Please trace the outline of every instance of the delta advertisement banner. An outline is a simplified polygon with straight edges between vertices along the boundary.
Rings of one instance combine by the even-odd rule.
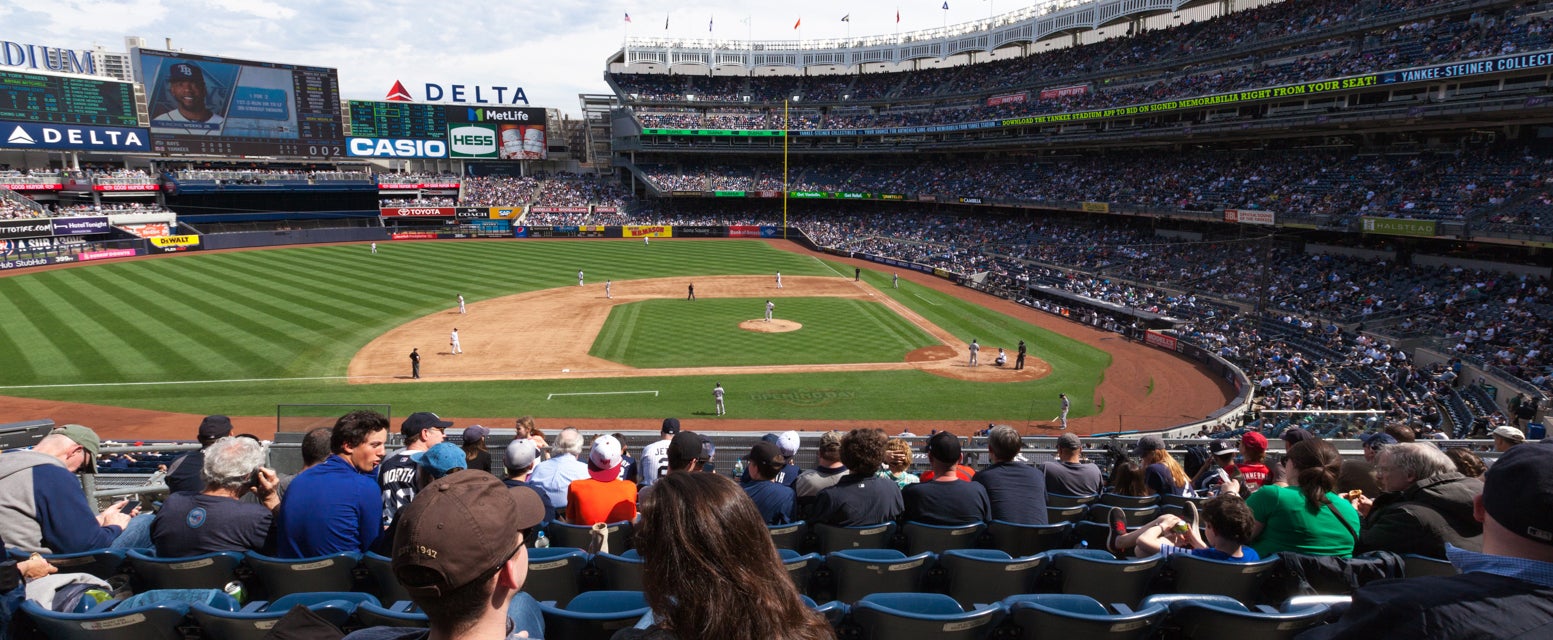
[[[57,236],[76,235],[88,235],[108,232],[110,228],[108,217],[84,217],[82,218],[54,218],[52,233]]]
[[[672,228],[668,226],[657,225],[655,226],[648,226],[631,225],[622,227],[623,237],[630,238],[640,238],[644,237],[663,238],[673,237]]]
[[[1366,217],[1361,217],[1362,232],[1367,233],[1421,237],[1433,237],[1437,235],[1437,221],[1431,220],[1401,219]]]
[[[521,212],[521,208],[517,207],[493,207],[488,209],[488,215],[489,219],[500,220],[509,220],[517,218]]]
[[[53,222],[48,218],[35,219],[0,220],[0,239],[27,238],[49,236],[53,234]]]
[[[0,121],[0,147],[18,149],[45,149],[101,151],[150,152],[149,129],[34,122]]]
[[[172,235],[163,237],[155,237],[149,239],[153,251],[160,253],[167,253],[184,252],[198,250],[202,248],[200,236],[194,235]]]
[[[390,207],[380,209],[380,217],[403,218],[447,218],[456,216],[456,208],[452,207]]]
[[[1253,224],[1262,225],[1275,225],[1275,212],[1258,210],[1225,209],[1224,214],[1224,222],[1233,223]]]
[[[1178,347],[1178,341],[1176,337],[1156,332],[1151,330],[1145,332],[1145,343],[1165,350],[1176,351]]]
[[[753,225],[732,225],[728,227],[728,237],[737,238],[756,238],[761,237],[761,227]]]

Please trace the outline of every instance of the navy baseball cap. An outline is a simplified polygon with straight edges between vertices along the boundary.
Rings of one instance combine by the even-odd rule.
[[[406,438],[412,437],[429,428],[436,428],[445,429],[453,426],[453,422],[442,420],[436,413],[426,412],[416,412],[407,417],[401,425],[401,434]]]
[[[168,82],[188,81],[203,82],[203,73],[200,67],[190,63],[184,62],[173,64],[169,69],[168,74]]]

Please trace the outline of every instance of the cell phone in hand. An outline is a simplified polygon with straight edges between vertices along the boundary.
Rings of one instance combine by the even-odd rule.
[[[141,502],[138,500],[130,500],[121,508],[121,512],[127,515],[133,515],[134,511],[140,506]]]

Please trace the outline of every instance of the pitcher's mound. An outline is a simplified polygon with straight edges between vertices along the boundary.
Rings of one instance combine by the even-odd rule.
[[[795,331],[802,328],[802,324],[797,322],[787,320],[775,319],[768,322],[762,319],[753,319],[741,322],[739,326],[743,330],[766,333],[775,333]]]

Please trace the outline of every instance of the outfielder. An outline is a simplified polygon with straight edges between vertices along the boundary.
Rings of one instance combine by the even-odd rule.
[[[462,353],[461,345],[457,328],[455,326],[450,333],[450,352],[455,355]]]
[[[371,254],[375,255],[378,253],[377,248],[377,244],[378,243],[375,242],[371,243]]]
[[[580,269],[577,274],[578,280],[578,287],[584,286],[584,272]]]
[[[720,384],[721,383],[715,383],[713,393],[715,409],[715,415],[720,416],[725,414],[724,395],[724,391]]]
[[[899,278],[898,273],[892,273],[892,286],[895,290],[899,288]]]
[[[612,299],[612,281],[607,279],[605,285],[606,299]]]
[[[1061,413],[1058,419],[1060,420],[1061,426],[1060,428],[1064,430],[1068,428],[1067,419],[1070,406],[1070,399],[1063,393],[1059,393],[1059,397],[1061,401]]]
[[[978,356],[980,347],[976,339],[975,339],[968,345],[969,355],[969,359],[968,366],[974,367],[979,365]]]
[[[466,314],[467,312],[465,300],[462,294],[458,294],[457,299],[458,304],[459,314]]]
[[[783,287],[782,282],[782,278],[780,272],[778,271],[775,278],[776,282],[776,289],[782,289]]]
[[[772,321],[774,308],[774,303],[767,299],[765,307],[765,312],[764,321],[768,322]]]

